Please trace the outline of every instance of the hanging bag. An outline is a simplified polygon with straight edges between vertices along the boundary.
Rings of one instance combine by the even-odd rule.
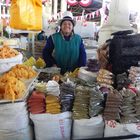
[[[27,30],[36,30],[34,31],[42,30],[42,1],[40,0],[13,0],[11,1],[10,14],[10,27],[14,29]]]

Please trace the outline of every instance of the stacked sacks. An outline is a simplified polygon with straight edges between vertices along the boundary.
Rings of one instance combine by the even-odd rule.
[[[35,89],[38,91],[46,93],[47,92],[46,89],[46,83],[44,82],[40,82],[35,84]]]
[[[132,66],[129,71],[129,78],[134,82],[139,82],[140,80],[140,73],[139,75],[140,71],[140,67],[136,67]]]
[[[132,81],[133,85],[134,86],[138,88],[139,90],[140,86],[140,67],[136,67],[132,66],[129,71],[129,79]]]
[[[71,117],[71,112],[65,112],[61,113],[60,99],[59,96],[55,96],[53,92],[47,92],[45,100],[46,104],[45,108],[45,112],[41,114],[30,114],[30,117],[34,124],[35,136],[36,140],[57,140],[61,140],[63,139],[68,140],[70,139],[71,129],[72,120]]]
[[[88,111],[89,101],[90,93],[91,91],[89,87],[83,86],[77,86],[76,89],[74,104],[72,111],[73,109],[73,119],[78,119],[76,120],[81,119],[88,119],[89,117],[89,111],[88,113],[89,109]]]
[[[136,115],[138,116],[136,116],[139,121],[140,119],[140,107],[139,109],[140,103],[140,92],[137,91],[136,102],[135,103]]]
[[[100,63],[100,68],[105,69],[107,68],[109,61],[108,63],[109,53],[109,49],[110,41],[112,40],[107,40],[103,45],[99,47],[97,51],[99,63]]]
[[[42,82],[47,82],[51,79],[52,75],[48,73],[44,72],[40,72],[38,76],[38,81],[40,82],[44,81]]]
[[[113,81],[113,74],[107,70],[103,69],[100,69],[98,73],[97,80],[97,81],[101,87],[102,87],[112,88],[110,89],[114,88],[112,86],[114,82]]]
[[[45,94],[41,92],[37,91],[33,91],[32,95],[30,97],[27,102],[28,104],[28,108],[29,112],[31,112],[33,114],[38,114],[45,113],[45,105],[46,107],[45,102]]]
[[[91,104],[89,109],[89,104],[90,96],[91,94],[91,100],[93,99],[95,101],[97,100],[93,97],[94,92],[92,91],[92,87],[86,86],[83,83],[83,86],[77,86],[76,89],[74,104],[73,111],[73,123],[72,134],[72,138],[73,140],[82,139],[91,139],[95,138],[95,139],[100,137],[102,138],[103,136],[104,124],[102,116],[97,114],[98,113],[94,112],[96,110],[91,110],[96,108],[94,105],[94,108]],[[96,116],[92,117],[93,114],[91,113],[94,113],[98,115],[99,116]],[[98,101],[100,102],[97,98]],[[92,103],[94,104],[93,101]],[[97,94],[96,96],[98,96]]]
[[[50,93],[56,96],[59,96],[60,92],[59,86],[58,82],[57,82],[54,80],[49,80],[47,83],[47,92],[52,92]]]
[[[93,72],[98,72],[100,67],[99,62],[97,59],[88,59],[87,66],[88,67],[87,70]]]
[[[38,140],[70,140],[71,132],[71,127],[72,123],[71,116],[71,112],[62,112],[64,113],[56,114],[45,113],[43,114],[30,114],[30,117],[34,124],[35,135],[35,139]],[[28,140],[27,138],[26,140]]]
[[[78,72],[78,78],[82,80],[92,84],[96,82],[97,73],[95,71],[94,73],[89,71],[87,71],[85,67],[81,67]]]
[[[116,86],[117,90],[121,90],[124,86],[126,89],[131,82],[128,78],[127,74],[125,73],[127,72],[125,72],[121,74],[117,74],[116,79]]]
[[[59,98],[56,96],[49,94],[51,95],[47,95],[46,98],[46,112],[52,114],[59,114],[61,112],[60,107]]]
[[[92,117],[97,116],[102,113],[103,109],[103,104],[104,98],[102,93],[99,89],[95,88],[94,88],[92,92],[91,91],[90,96],[89,111],[89,116]]]
[[[69,83],[63,83],[60,88],[60,99],[62,112],[68,111],[72,111],[73,103],[74,100],[75,86]]]
[[[138,119],[136,117],[136,112],[135,101],[136,95],[132,90],[126,89],[124,89],[120,91],[121,94],[123,98],[122,102],[123,100],[123,102],[120,108],[121,110],[121,116],[122,114],[121,121],[123,123],[133,123],[138,122]]]
[[[16,102],[14,103],[1,104],[0,107],[0,136],[0,140],[33,140],[33,136],[32,129],[30,125],[29,119],[28,115],[27,106],[25,102]]]
[[[54,81],[59,82],[60,78],[59,73],[57,74],[58,73],[53,73],[53,70],[52,73],[49,73],[47,69],[46,72],[40,72],[38,76],[38,81],[40,82],[44,81],[42,82],[47,82],[52,79],[52,80],[56,80]]]
[[[116,120],[120,121],[120,107],[122,103],[122,97],[118,92],[114,90],[115,91],[110,91],[107,96],[107,98],[104,111],[103,115],[105,120]]]

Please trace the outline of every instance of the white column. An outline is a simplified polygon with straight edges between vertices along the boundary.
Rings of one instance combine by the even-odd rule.
[[[58,0],[54,0],[54,5],[53,14],[56,15],[57,15],[57,12]]]
[[[50,0],[46,2],[45,5],[45,13],[47,17],[47,19],[50,19],[52,16],[52,0]]]
[[[61,0],[61,12],[63,12],[67,11],[67,4],[66,0]]]
[[[105,1],[107,0],[103,0],[102,3],[102,7],[100,11],[101,17],[101,21],[100,25],[102,26],[104,23],[105,18],[106,16],[104,11],[106,7],[107,2]]]
[[[110,6],[109,16],[108,19],[107,23],[103,23],[105,24],[101,27],[99,34],[99,42],[98,40],[99,45],[103,44],[106,40],[110,38],[111,34],[112,33],[118,31],[133,29],[130,27],[129,20],[129,13],[128,0],[112,0]]]

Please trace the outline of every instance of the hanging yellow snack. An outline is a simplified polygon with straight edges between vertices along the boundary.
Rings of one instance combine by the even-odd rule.
[[[24,64],[28,66],[34,66],[36,63],[36,61],[34,57],[31,57],[22,64]]]
[[[15,29],[28,30],[33,30],[37,31],[42,30],[42,0],[13,0],[11,1],[10,14],[10,27]]]
[[[46,65],[45,61],[41,58],[38,58],[37,62],[36,60],[36,65],[34,65],[38,68],[44,68]]]

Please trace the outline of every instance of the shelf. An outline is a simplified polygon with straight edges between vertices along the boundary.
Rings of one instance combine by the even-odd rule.
[[[32,33],[33,34],[41,32],[42,31],[33,31],[21,30],[11,28],[11,33],[16,33],[14,34],[23,33]]]

